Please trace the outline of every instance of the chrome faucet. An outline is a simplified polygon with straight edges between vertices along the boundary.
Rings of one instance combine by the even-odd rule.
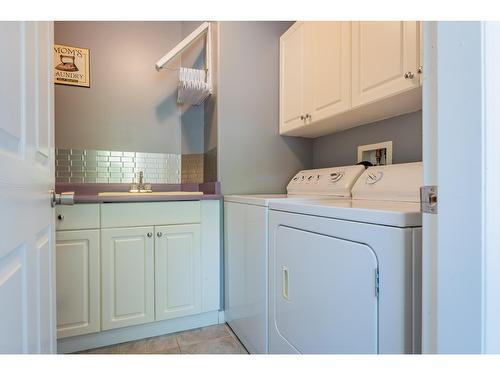
[[[130,186],[129,192],[133,192],[146,193],[152,192],[151,185],[152,184],[145,183],[144,180],[144,172],[140,170],[139,175],[139,182],[135,184],[135,178],[134,180]]]
[[[143,171],[140,171],[139,174],[139,190],[142,190],[144,183],[144,178]]]

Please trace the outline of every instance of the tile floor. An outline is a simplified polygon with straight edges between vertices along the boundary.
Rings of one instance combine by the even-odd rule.
[[[93,349],[77,353],[78,354],[247,354],[247,352],[229,327],[225,324],[219,324],[187,331],[128,342],[110,346]]]

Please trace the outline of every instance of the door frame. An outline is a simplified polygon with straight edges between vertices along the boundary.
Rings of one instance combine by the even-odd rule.
[[[423,155],[425,185],[438,185],[439,202],[438,215],[423,214],[423,336],[422,345],[423,353],[500,353],[500,240],[500,198],[498,194],[500,186],[500,149],[497,144],[500,137],[500,108],[498,104],[500,96],[500,75],[498,71],[500,60],[500,22],[424,22]]]

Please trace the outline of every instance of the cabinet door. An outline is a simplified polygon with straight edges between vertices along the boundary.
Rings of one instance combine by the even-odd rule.
[[[83,230],[79,231],[56,232],[56,271],[57,331],[57,337],[61,338],[96,332],[100,330],[99,246],[99,230]]]
[[[349,110],[351,106],[351,27],[350,22],[306,22],[306,29],[305,61],[306,73],[306,93],[311,93],[305,96],[306,106],[306,112],[312,117],[307,119],[308,122],[315,122]]]
[[[382,99],[389,96],[420,86],[420,76],[417,72],[420,58],[420,34],[418,22],[400,22],[396,21],[386,22],[372,21],[374,22],[352,22],[352,106],[355,107]],[[415,76],[411,79],[404,78],[405,72],[412,72]]]
[[[102,257],[102,326],[103,330],[111,329],[154,321],[154,248],[153,227],[133,227],[131,228],[118,228],[101,230],[102,243],[101,247]]]
[[[303,126],[305,123],[303,117],[306,111],[304,102],[305,94],[305,53],[304,49],[305,43],[306,23],[302,22],[296,22],[293,26],[282,35],[280,39],[280,134],[285,134],[292,129]]]
[[[200,313],[202,308],[201,275],[200,224],[191,224],[189,225],[177,225],[156,227],[155,258],[155,286],[156,320],[160,320]]]

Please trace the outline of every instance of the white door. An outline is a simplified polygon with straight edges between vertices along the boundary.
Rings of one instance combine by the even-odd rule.
[[[270,286],[273,290],[275,309],[272,324],[279,335],[273,335],[270,344],[270,353],[277,353],[290,351],[305,354],[378,354],[378,299],[376,293],[375,277],[378,266],[376,255],[370,247],[364,244],[284,226],[277,227],[274,247],[270,254],[273,258],[273,278]],[[279,344],[273,340],[279,336]],[[288,346],[288,350],[281,349]]]
[[[420,78],[417,70],[420,59],[420,41],[419,22],[411,21],[402,22],[396,21],[374,21],[370,22],[352,22],[352,108],[385,98],[410,89],[420,85]],[[414,76],[405,78],[406,72],[411,72]]]
[[[293,26],[282,35],[280,39],[280,133],[285,133],[296,128],[304,125],[305,107],[305,58],[306,23],[302,22],[296,22]]]
[[[100,291],[99,230],[79,230],[77,231],[61,231],[56,233],[57,283],[57,330],[58,338],[61,338],[96,332],[100,330]]]
[[[156,235],[155,246],[155,298],[156,320],[168,319],[200,313],[202,308],[201,261],[200,224],[181,225],[159,226],[155,228]]]
[[[102,329],[106,330],[154,321],[154,227],[133,227],[129,228],[101,229],[101,252],[102,263],[101,274],[102,296]]]
[[[315,122],[349,110],[351,106],[351,22],[306,22],[306,29],[306,74],[306,111],[312,117],[307,122]]]
[[[55,293],[54,214],[49,201],[49,190],[54,187],[53,100],[52,66],[53,22],[0,22],[0,47],[2,51],[0,62],[0,228],[0,353],[56,353]]]

